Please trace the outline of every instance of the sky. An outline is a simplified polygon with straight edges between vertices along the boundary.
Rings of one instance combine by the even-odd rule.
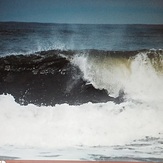
[[[0,21],[10,21],[33,22],[57,23],[64,23],[87,24],[163,24],[163,0],[0,0]]]

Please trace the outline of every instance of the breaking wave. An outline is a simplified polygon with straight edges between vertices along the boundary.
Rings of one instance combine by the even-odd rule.
[[[40,105],[52,105],[64,103],[75,104],[80,104],[90,102],[101,102],[114,101],[118,103],[124,101],[124,96],[127,98],[138,99],[138,100],[147,98],[147,99],[151,98],[162,99],[163,93],[161,89],[163,78],[163,54],[162,50],[122,51],[104,51],[94,50],[72,51],[51,50],[53,51],[45,51],[38,54],[26,55],[8,56],[0,58],[1,65],[0,69],[1,73],[1,80],[0,84],[1,90],[1,94],[6,93],[12,94],[16,99],[16,101],[22,104],[34,103]]]
[[[21,55],[0,57],[0,86],[1,90],[0,101],[0,128],[1,132],[0,146],[4,147],[9,146],[31,148],[51,148],[84,147],[102,147],[106,146],[115,147],[124,147],[130,144],[135,151],[139,151],[139,156],[134,152],[132,157],[143,157],[143,156],[159,158],[153,151],[157,151],[161,157],[161,143],[163,139],[162,117],[163,113],[163,93],[162,89],[163,73],[163,50],[118,51],[85,50],[79,51],[69,51],[54,50],[50,51],[46,51],[29,55]],[[152,151],[153,154],[149,156],[144,151],[141,153],[139,149],[140,144],[146,144],[148,151]],[[159,149],[154,148],[157,142]],[[136,146],[132,146],[134,143],[140,143]],[[127,156],[123,153],[123,157]]]

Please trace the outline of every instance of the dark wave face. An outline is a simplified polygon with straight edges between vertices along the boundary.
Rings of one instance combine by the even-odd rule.
[[[125,88],[119,84],[123,78],[118,76],[119,73],[114,70],[120,69],[120,75],[124,70],[126,74],[130,71],[131,65],[135,60],[136,56],[140,56],[142,52],[145,53],[147,57],[143,62],[148,59],[153,66],[157,72],[162,72],[163,68],[162,59],[162,51],[149,51],[145,50],[139,51],[102,51],[96,50],[74,51],[70,51],[52,50],[50,51],[45,51],[29,55],[21,55],[1,57],[0,60],[0,93],[10,94],[14,96],[15,100],[19,103],[25,105],[31,103],[38,105],[52,105],[66,103],[75,105],[90,102],[98,103],[101,102],[113,101],[119,103],[123,101],[123,97],[126,92]],[[88,63],[86,62],[87,66],[83,67],[84,62],[74,62],[80,58],[84,59],[87,58]],[[112,77],[111,73],[115,76],[119,77],[119,82]],[[107,76],[101,73],[106,72],[111,74]],[[86,69],[86,73],[84,69],[91,64],[93,66]],[[113,97],[108,96],[113,93],[117,95]],[[91,75],[86,77],[87,72]],[[127,74],[129,75],[124,78],[127,78],[131,75]],[[97,71],[102,71],[96,74]],[[101,77],[98,75],[102,75]]]
[[[9,56],[0,58],[0,94],[6,93],[10,94],[14,96],[16,101],[21,104],[27,104],[32,103],[38,105],[52,105],[64,103],[75,104],[80,104],[88,102],[105,102],[111,100],[113,100],[119,103],[119,99],[114,99],[108,96],[107,92],[105,90],[101,90],[95,89],[92,85],[87,83],[83,78],[83,74],[80,69],[76,66],[71,64],[69,60],[58,55],[61,53],[70,57],[73,55],[74,51],[58,51],[52,50],[54,51],[41,52],[40,54],[36,54],[25,56],[21,55],[15,56]]]

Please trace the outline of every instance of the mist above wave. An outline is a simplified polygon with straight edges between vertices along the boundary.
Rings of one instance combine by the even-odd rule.
[[[116,50],[123,51],[155,48],[158,49],[163,47],[163,31],[162,25],[116,25],[110,24],[100,25],[91,25],[87,24],[83,25],[77,24],[50,24],[32,23],[4,22],[0,22],[0,55],[19,54],[30,54],[35,52],[44,51],[55,49],[65,50],[69,49],[70,50],[95,49],[102,50]]]

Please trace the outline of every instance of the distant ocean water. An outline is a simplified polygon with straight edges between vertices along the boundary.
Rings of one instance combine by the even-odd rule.
[[[92,25],[58,24],[26,23],[20,23],[12,22],[4,23],[0,22],[0,29],[0,132],[0,158],[31,159],[68,159],[91,160],[131,160],[152,161],[159,162],[163,161],[163,92],[162,88],[163,78],[163,25]],[[22,152],[22,150],[29,152]]]
[[[1,42],[0,46],[1,50],[0,55],[32,53],[39,51],[58,49],[65,50],[69,49],[73,50],[86,49],[111,50],[122,50],[124,51],[146,49],[151,49],[153,48],[158,49],[162,48],[163,44],[163,25],[96,25],[60,24],[26,23],[16,23],[0,23],[0,36]]]

